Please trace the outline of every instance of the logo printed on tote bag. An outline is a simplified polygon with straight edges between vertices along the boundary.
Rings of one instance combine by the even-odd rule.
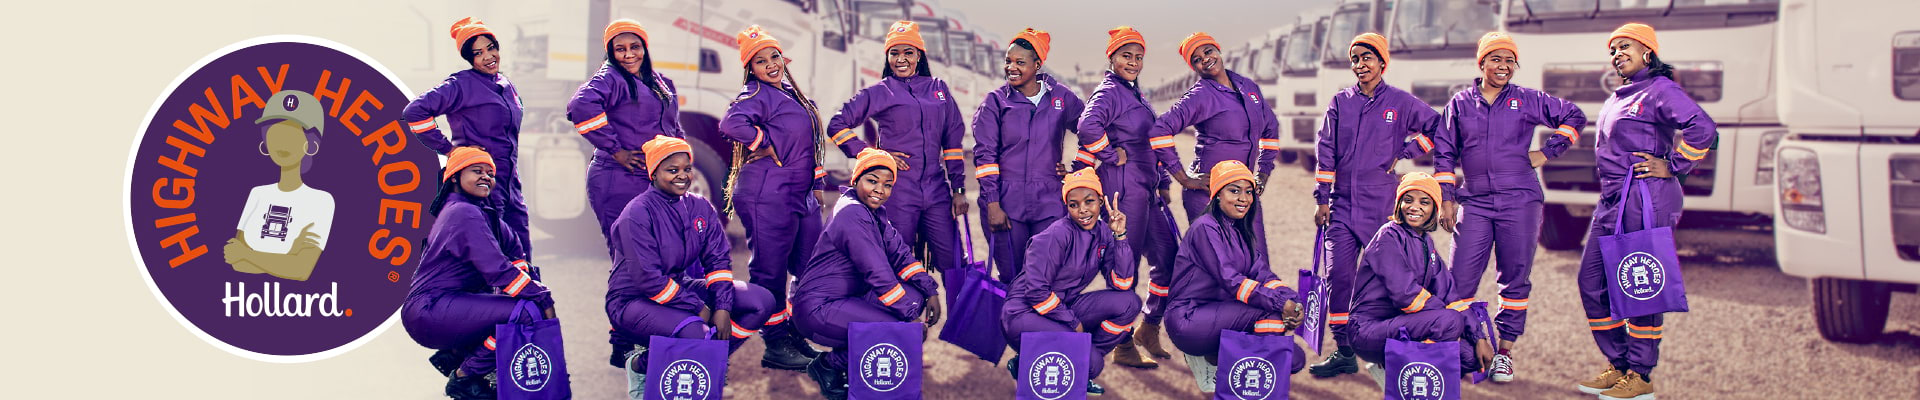
[[[524,391],[537,392],[543,390],[552,377],[553,362],[548,353],[543,349],[529,343],[521,346],[512,356],[510,376],[512,383]]]
[[[425,211],[435,194],[439,160],[410,134],[399,114],[411,97],[391,73],[365,55],[337,43],[305,36],[271,36],[244,40],[211,53],[183,73],[156,100],[135,139],[126,180],[127,229],[139,268],[156,296],[172,316],[196,336],[225,351],[260,361],[297,362],[320,360],[351,350],[395,323],[419,261],[417,253],[434,220]]]
[[[1637,300],[1649,300],[1663,292],[1665,279],[1663,266],[1657,258],[1646,252],[1635,252],[1622,259],[1619,266],[1616,278],[1619,286],[1627,296]]]
[[[877,391],[886,392],[897,389],[905,383],[910,365],[904,351],[892,344],[883,343],[867,349],[862,355],[859,363],[862,382],[870,388]]]
[[[1048,352],[1034,359],[1029,363],[1028,384],[1034,394],[1042,399],[1051,400],[1060,398],[1069,393],[1076,383],[1078,378],[1074,375],[1074,367],[1071,359],[1060,352]]]
[[[1243,399],[1255,400],[1268,398],[1273,392],[1278,375],[1274,366],[1270,361],[1256,357],[1245,357],[1234,362],[1230,367],[1228,386],[1233,396]]]
[[[1413,400],[1440,399],[1445,392],[1446,381],[1439,369],[1432,365],[1424,362],[1413,362],[1402,367],[1400,375],[1396,380],[1397,389],[1401,399]]]
[[[662,376],[657,379],[658,392],[671,399],[700,400],[709,398],[711,387],[711,375],[705,366],[694,360],[681,359],[673,362],[663,369]]]

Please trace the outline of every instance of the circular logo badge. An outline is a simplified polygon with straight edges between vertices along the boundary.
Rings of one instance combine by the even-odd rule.
[[[1235,361],[1230,367],[1227,376],[1230,394],[1236,398],[1254,400],[1267,398],[1274,392],[1278,376],[1276,369],[1272,363],[1267,360],[1256,357],[1246,357]]]
[[[696,361],[685,359],[673,361],[663,369],[660,376],[655,378],[656,388],[660,394],[669,399],[696,400],[708,399],[711,391],[711,381],[712,377],[705,366]]]
[[[126,223],[139,270],[168,312],[197,336],[224,351],[261,361],[300,362],[324,359],[352,350],[395,323],[415,272],[422,243],[434,221],[426,211],[437,190],[438,157],[409,134],[400,118],[409,93],[390,72],[356,50],[322,39],[298,36],[269,36],[236,43],[206,56],[172,82],[155,102],[136,137],[126,178]]]
[[[1635,252],[1622,259],[1618,265],[1616,278],[1618,285],[1628,297],[1638,300],[1649,300],[1661,293],[1664,288],[1664,269],[1659,259],[1646,252]]]
[[[529,343],[523,345],[512,354],[509,374],[513,384],[524,391],[537,392],[543,390],[552,377],[553,364],[549,355],[544,349]]]
[[[859,365],[860,381],[870,389],[881,392],[888,392],[904,386],[910,366],[908,359],[901,349],[891,344],[882,343],[869,348],[861,355]]]
[[[1071,392],[1078,381],[1075,375],[1073,362],[1070,358],[1059,352],[1050,352],[1041,355],[1029,362],[1026,382],[1032,394],[1044,400],[1051,400],[1058,399]]]
[[[1422,362],[1413,362],[1402,367],[1400,373],[1395,382],[1401,398],[1407,400],[1434,400],[1441,399],[1447,388],[1445,386],[1446,382],[1439,369],[1430,364]]]
[[[1317,288],[1305,288],[1307,297],[1303,308],[1304,314],[1301,326],[1308,327],[1308,329],[1317,329],[1319,325],[1323,308],[1322,299]]]

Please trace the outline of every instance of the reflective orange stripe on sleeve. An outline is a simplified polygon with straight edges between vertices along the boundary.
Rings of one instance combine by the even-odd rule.
[[[603,112],[585,121],[575,124],[576,132],[584,135],[608,125],[607,115]]]
[[[1413,313],[1418,312],[1424,309],[1425,304],[1432,296],[1430,292],[1424,289],[1422,289],[1420,293],[1414,298],[1410,305],[1401,309],[1404,313]]]
[[[1057,308],[1060,303],[1059,297],[1055,294],[1050,293],[1048,298],[1039,304],[1032,307],[1038,312],[1043,315],[1049,313]]]
[[[664,304],[674,299],[681,287],[676,282],[671,279],[667,279],[667,285],[659,292],[654,296],[649,299],[660,304]]]
[[[904,289],[900,284],[896,283],[892,288],[880,297],[880,299],[884,305],[891,306],[904,297]]]
[[[427,119],[409,123],[410,132],[418,134],[438,128],[434,117],[430,117]]]

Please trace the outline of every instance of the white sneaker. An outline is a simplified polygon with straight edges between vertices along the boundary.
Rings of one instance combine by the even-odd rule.
[[[1204,357],[1188,354],[1184,356],[1194,376],[1197,386],[1203,393],[1211,393],[1215,392],[1217,366],[1208,363]]]
[[[636,372],[633,368],[638,360],[645,352],[641,350],[633,350],[627,356],[625,362],[626,368],[624,368],[627,379],[628,395],[630,400],[643,400],[645,397],[645,374],[641,372]]]
[[[1385,382],[1386,382],[1385,372],[1383,366],[1377,363],[1372,363],[1370,362],[1365,365],[1364,369],[1382,391],[1385,392],[1386,388]]]
[[[1510,356],[1506,354],[1497,354],[1492,361],[1492,368],[1490,368],[1490,378],[1493,382],[1500,383],[1510,383],[1514,378],[1514,369],[1512,360]]]

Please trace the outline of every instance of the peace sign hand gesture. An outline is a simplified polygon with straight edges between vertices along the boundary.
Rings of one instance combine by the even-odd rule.
[[[1107,202],[1107,209],[1109,216],[1109,225],[1115,237],[1123,239],[1127,233],[1127,217],[1121,210],[1118,203],[1120,194],[1116,193],[1113,197],[1109,198]]]

